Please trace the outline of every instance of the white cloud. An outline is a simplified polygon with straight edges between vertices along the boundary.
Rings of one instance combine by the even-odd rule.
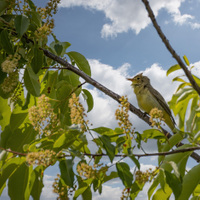
[[[61,7],[66,7],[81,6],[85,8],[100,11],[104,13],[109,22],[104,24],[102,28],[101,33],[102,37],[116,37],[118,33],[126,32],[130,30],[134,31],[137,35],[142,29],[144,29],[149,25],[150,21],[148,17],[147,13],[143,4],[141,1],[123,0],[124,1],[118,0],[101,0],[103,1],[95,0],[62,0],[60,6]],[[193,29],[200,28],[200,24],[196,22],[193,22],[194,16],[187,14],[181,14],[180,9],[181,4],[185,0],[150,0],[150,4],[154,12],[155,16],[157,16],[160,10],[164,9],[172,16],[172,20],[177,24],[181,25],[186,24],[190,25]]]
[[[130,82],[126,80],[126,77],[130,77],[128,75],[129,68],[129,64],[125,64],[118,68],[119,69],[114,69],[112,66],[106,65],[97,60],[89,60],[92,72],[92,78],[101,83],[109,89],[120,95],[127,95],[129,100],[134,106],[138,107],[136,99],[132,88]],[[118,103],[111,98],[104,94],[100,91],[95,88],[91,88],[88,84],[84,86],[92,93],[94,100],[94,107],[92,111],[88,113],[88,117],[91,123],[94,124],[94,127],[103,126],[114,128],[118,125],[115,119],[115,111],[118,107]],[[173,75],[166,76],[166,71],[157,64],[153,64],[151,67],[146,69],[143,74],[149,77],[154,88],[158,90],[168,102],[171,99],[172,95],[175,91],[178,83],[172,83]],[[136,127],[136,130],[143,130],[150,127],[143,122],[143,121],[136,116],[130,112],[130,119],[134,127]]]

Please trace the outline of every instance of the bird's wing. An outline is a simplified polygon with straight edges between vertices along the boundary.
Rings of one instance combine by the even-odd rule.
[[[160,93],[156,90],[150,85],[147,86],[150,92],[156,99],[159,103],[169,115],[174,123],[175,124],[176,124],[171,112],[171,110],[170,110],[168,105],[167,104],[165,100]]]

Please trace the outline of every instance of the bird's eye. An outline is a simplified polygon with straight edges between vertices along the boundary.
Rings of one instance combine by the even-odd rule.
[[[140,77],[137,77],[137,80],[140,80]]]

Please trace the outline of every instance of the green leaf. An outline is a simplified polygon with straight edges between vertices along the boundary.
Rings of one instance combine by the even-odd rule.
[[[59,166],[61,174],[61,178],[64,180],[65,184],[71,187],[73,187],[74,179],[73,164],[73,160],[71,159],[68,159],[60,161]]]
[[[150,200],[151,197],[158,185],[160,181],[159,181],[161,174],[160,176],[160,171],[158,175],[158,176],[154,179],[152,184],[151,185],[148,191],[148,199]]]
[[[176,175],[169,173],[171,172],[165,171],[166,179],[167,183],[170,187],[172,190],[176,200],[180,195],[182,190],[182,185],[180,181],[177,177]]]
[[[55,50],[58,56],[60,56],[63,50],[63,46],[59,44],[55,44],[54,47]]]
[[[11,112],[11,109],[8,105],[8,99],[3,99],[1,96],[0,98],[0,122],[1,130],[4,130],[5,126],[9,124]]]
[[[107,154],[108,154],[108,158],[109,157],[111,162],[112,162],[115,156],[115,146],[111,144],[110,138],[107,136],[104,135],[100,137],[100,139],[102,142]]]
[[[5,0],[0,0],[0,15],[2,15],[2,14],[8,6],[9,4],[9,2]]]
[[[24,81],[26,88],[30,94],[32,94],[34,96],[38,97],[40,94],[40,87],[39,78],[33,71],[31,67],[27,66],[25,70],[24,77]]]
[[[27,1],[29,5],[32,10],[36,11],[36,7],[32,1],[31,0],[27,0]]]
[[[89,198],[88,199],[86,198],[83,199],[87,200],[91,199],[91,195],[89,194],[87,190],[90,188],[90,184],[93,182],[93,178],[88,179],[84,180],[83,180],[79,177],[77,177],[79,185],[79,187],[75,192],[74,196],[76,199],[79,195],[83,194],[82,195],[86,192],[86,196],[87,194]]]
[[[102,135],[107,132],[112,131],[112,129],[105,127],[99,127],[97,128],[91,129],[91,130],[96,132],[97,133],[101,134]]]
[[[13,200],[17,200],[22,199],[27,200],[29,199],[28,197],[27,199],[25,194],[29,192],[28,189],[29,191],[29,167],[25,164],[27,163],[22,163],[19,167],[9,179],[8,184],[8,193],[11,199]]]
[[[165,188],[163,192],[163,188],[162,190],[161,188],[156,191],[152,199],[153,200],[159,200],[163,199],[164,200],[168,200],[171,195],[172,191],[170,187],[169,188],[168,184],[165,184]]]
[[[41,50],[37,47],[35,47],[34,50],[34,55],[31,61],[31,66],[35,74],[37,74],[39,72],[43,65],[43,51]]]
[[[134,162],[138,169],[140,169],[140,164],[138,160],[139,159],[136,159],[134,155],[129,156],[129,158]]]
[[[133,179],[133,175],[130,171],[130,168],[127,163],[126,163],[120,162],[122,163],[116,163],[116,166],[118,174],[123,183],[126,188],[130,188],[132,184]]]
[[[35,138],[37,134],[37,132],[33,129],[32,125],[29,125],[29,126],[22,129],[17,129],[13,131],[11,127],[12,134],[10,134],[6,141],[6,147],[9,148],[10,148],[15,151],[22,152],[23,152],[23,146],[32,142]]]
[[[190,64],[188,59],[184,54],[183,58],[187,66],[190,66]]]
[[[17,15],[14,22],[15,27],[16,31],[21,38],[22,36],[27,30],[29,26],[30,22],[28,18],[29,17],[27,17],[23,15]]]
[[[55,37],[54,35],[55,42],[54,40],[50,45],[50,46],[54,53],[55,52],[58,56],[62,56],[61,57],[65,55],[66,53],[66,49],[70,46],[72,45],[68,42],[59,42]]]
[[[0,194],[1,194],[6,184],[6,182],[11,175],[17,170],[19,166],[22,162],[22,159],[20,157],[17,157],[13,158],[9,160],[5,163],[1,169],[0,178]]]
[[[1,45],[6,52],[6,53],[11,54],[13,54],[14,53],[12,45],[10,41],[11,41],[8,34],[7,30],[3,30],[1,33],[0,37],[0,41]]]
[[[85,93],[84,94],[83,96],[87,103],[88,107],[87,113],[88,112],[90,112],[93,108],[94,104],[92,95],[91,94],[88,90],[85,89],[81,90]]]
[[[32,173],[30,178],[33,179],[34,177],[34,180],[31,192],[31,196],[32,196],[34,200],[40,200],[40,196],[42,192],[42,188],[44,187],[43,180],[43,166],[37,166]]]
[[[90,66],[86,58],[81,54],[77,52],[73,51],[67,53],[71,60],[75,62],[79,69],[86,73],[89,76],[91,76],[91,73]]]
[[[143,140],[148,139],[157,139],[164,138],[165,137],[163,133],[156,129],[147,129],[149,130],[144,130],[142,134],[141,135]]]
[[[190,170],[183,178],[182,189],[181,195],[179,196],[178,200],[188,200],[190,196],[197,186],[199,184],[200,180],[200,175],[199,177],[200,171],[200,164],[197,165]]]
[[[12,128],[12,132],[13,131],[21,125],[27,116],[28,114],[28,112],[24,112],[26,113],[15,113],[17,114],[12,113],[10,119],[10,124]]]
[[[167,73],[167,76],[171,73],[177,70],[181,69],[181,67],[177,64],[175,65],[174,65],[168,69],[166,75]]]

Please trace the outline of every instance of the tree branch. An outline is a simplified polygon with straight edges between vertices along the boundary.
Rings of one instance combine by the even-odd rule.
[[[200,150],[200,147],[189,147],[191,148],[180,149],[167,152],[148,153],[140,154],[130,154],[136,157],[141,157],[158,156],[164,156],[178,153],[182,153],[191,151]],[[18,155],[25,156],[28,154],[26,153],[24,153],[13,151],[10,149],[5,149],[1,147],[0,148],[0,149],[5,151],[8,152]],[[83,155],[88,156],[96,157],[103,156],[108,156],[108,155],[103,153],[101,154],[93,154],[83,153]],[[128,157],[128,155],[122,154],[116,154],[115,157]],[[73,156],[69,154],[65,154],[65,155],[60,156],[57,158],[69,157]]]
[[[168,50],[174,58],[178,63],[181,68],[182,68],[189,80],[194,89],[196,90],[199,95],[200,95],[200,88],[193,78],[191,73],[188,69],[187,67],[181,59],[180,57],[172,47],[168,40],[162,31],[156,20],[153,12],[149,4],[148,0],[142,0],[145,6],[149,16],[158,34]]]
[[[55,55],[49,51],[43,48],[41,48],[46,56],[52,59],[60,64],[65,67],[50,67],[52,68],[45,67],[42,69],[61,69],[59,70],[65,69],[69,70],[77,74],[84,79],[84,80],[92,85],[109,96],[115,100],[119,103],[121,103],[120,100],[121,96],[115,93],[104,86],[93,79],[82,71],[72,65],[63,59],[58,56]],[[138,109],[130,103],[130,111],[136,115],[141,119],[146,122],[150,127],[151,125],[151,124],[149,120],[149,116],[145,115],[140,109]],[[197,154],[193,152],[190,156],[198,162],[200,162],[200,156]],[[172,136],[169,132],[162,128],[163,133],[165,134],[167,138],[170,138]],[[182,143],[180,143],[176,146],[180,146],[185,145]]]

